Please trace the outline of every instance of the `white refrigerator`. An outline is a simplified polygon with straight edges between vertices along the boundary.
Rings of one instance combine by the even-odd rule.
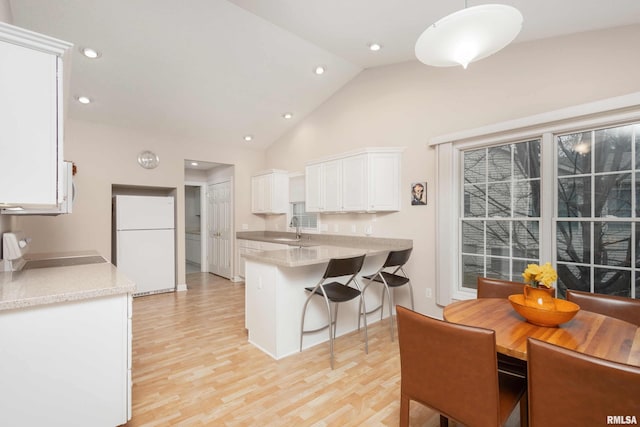
[[[112,256],[112,261],[122,273],[135,282],[136,287],[135,296],[175,290],[175,221],[174,198],[161,196],[138,196],[121,195],[113,197],[113,215],[114,223],[113,230],[114,238]]]

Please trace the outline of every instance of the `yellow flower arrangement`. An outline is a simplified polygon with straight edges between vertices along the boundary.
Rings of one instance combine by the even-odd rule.
[[[548,262],[541,266],[537,264],[529,264],[522,275],[526,283],[532,284],[534,287],[538,287],[542,285],[548,288],[551,288],[553,283],[557,280],[557,274],[553,267],[552,267],[551,263]]]

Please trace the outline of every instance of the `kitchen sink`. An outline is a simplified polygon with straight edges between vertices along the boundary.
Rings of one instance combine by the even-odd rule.
[[[106,261],[102,256],[96,255],[92,255],[88,256],[76,256],[55,258],[27,260],[22,270],[41,268],[59,267],[101,263],[105,263]]]
[[[283,237],[276,237],[274,238],[269,239],[271,240],[281,242],[286,242],[284,243],[291,242],[299,242],[302,240],[297,238]]]

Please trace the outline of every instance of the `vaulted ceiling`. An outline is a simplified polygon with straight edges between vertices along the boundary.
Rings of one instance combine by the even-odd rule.
[[[269,145],[364,69],[415,60],[414,43],[423,30],[438,19],[465,6],[464,2],[447,0],[158,0],[0,0],[7,3],[12,24],[73,43],[68,114],[71,118],[160,133],[178,138],[191,138],[215,144],[242,144],[259,149]],[[640,0],[509,0],[499,2],[517,7],[524,16],[523,30],[514,43],[572,33],[640,23]],[[80,47],[91,47],[102,53],[98,59],[88,59],[80,54]],[[86,95],[94,101],[87,106],[74,101],[74,97]],[[373,42],[381,43],[383,49],[373,53],[367,46]],[[321,64],[326,70],[324,74],[316,75],[313,70]],[[467,1],[469,7],[485,2]],[[289,120],[282,117],[286,112],[294,114]],[[253,135],[251,143],[244,140],[245,135]]]

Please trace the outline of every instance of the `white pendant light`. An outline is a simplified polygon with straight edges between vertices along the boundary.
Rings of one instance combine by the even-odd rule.
[[[491,55],[502,49],[515,39],[521,29],[523,20],[522,14],[515,7],[499,4],[485,4],[460,10],[441,19],[427,28],[418,39],[415,46],[415,53],[418,60],[428,65],[443,67],[462,65],[466,69],[468,64]]]

